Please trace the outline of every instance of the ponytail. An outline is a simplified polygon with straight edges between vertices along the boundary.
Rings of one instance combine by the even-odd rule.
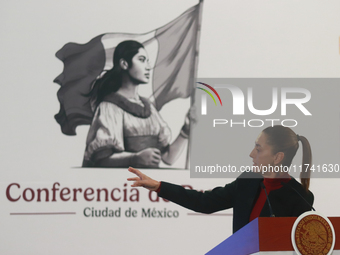
[[[302,163],[302,167],[300,175],[301,184],[306,191],[308,191],[310,183],[310,177],[311,173],[310,171],[312,160],[312,154],[310,145],[307,139],[303,136],[298,135],[292,130],[290,128],[279,125],[268,127],[262,131],[267,135],[267,143],[272,146],[274,155],[279,152],[284,152],[284,157],[282,161],[282,166],[290,166],[295,155],[299,147],[299,140],[302,144],[302,150],[303,156]]]
[[[302,154],[303,152],[302,161],[302,172],[300,173],[300,177],[301,183],[303,187],[306,191],[308,191],[310,183],[310,178],[311,174],[310,170],[312,162],[312,154],[310,144],[307,139],[303,136],[298,136],[297,134],[298,140],[300,140],[302,144]]]
[[[96,80],[94,84],[92,89],[88,95],[90,98],[91,104],[93,109],[95,109],[104,98],[105,96],[115,92],[120,88],[122,84],[121,79],[121,69],[119,65],[115,65],[112,69],[108,71],[100,78]]]

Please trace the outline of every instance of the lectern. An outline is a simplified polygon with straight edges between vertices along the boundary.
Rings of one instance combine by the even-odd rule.
[[[291,255],[295,254],[291,239],[291,233],[296,217],[261,217],[255,219],[221,243],[205,254],[208,255],[231,255],[241,255],[252,254],[261,255],[259,254]],[[335,243],[333,255],[340,254],[340,217],[328,217],[334,227],[335,233]]]

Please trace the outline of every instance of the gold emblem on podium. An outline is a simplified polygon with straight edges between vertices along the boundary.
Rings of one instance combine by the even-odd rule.
[[[335,236],[334,229],[329,219],[315,212],[307,212],[298,217],[294,224],[292,229],[292,233],[291,237],[293,246],[296,253],[302,255],[326,255],[330,254],[333,250],[335,242]]]

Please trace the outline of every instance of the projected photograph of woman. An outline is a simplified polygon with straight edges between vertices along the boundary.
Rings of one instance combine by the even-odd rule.
[[[136,41],[130,40],[119,43],[115,49],[113,56],[113,68],[107,72],[95,81],[88,95],[94,115],[86,140],[86,146],[83,163],[83,167],[125,167],[132,166],[139,167],[158,168],[161,161],[168,165],[173,164],[182,152],[188,140],[189,132],[189,113],[185,118],[183,127],[175,140],[171,144],[171,131],[167,124],[162,118],[160,114],[150,100],[139,95],[138,90],[139,86],[147,85],[149,81],[151,68],[147,52],[142,44]]]
[[[55,78],[54,82],[60,85],[57,95],[60,107],[58,112],[54,117],[60,127],[63,134],[75,137],[79,125],[90,125],[89,130],[80,129],[82,134],[87,137],[83,144],[85,151],[84,155],[79,163],[84,167],[109,167],[118,168],[131,166],[153,168],[189,169],[189,140],[190,110],[194,92],[198,66],[198,44],[200,31],[201,3],[194,6],[166,24],[146,33],[106,33],[98,35],[86,43],[82,44],[73,42],[66,43],[55,55],[63,64],[63,72]]]

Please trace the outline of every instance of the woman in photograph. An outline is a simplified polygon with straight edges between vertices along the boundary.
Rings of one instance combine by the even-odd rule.
[[[150,72],[151,68],[148,59],[148,55],[143,45],[136,41],[130,40],[124,41],[117,45],[113,57],[114,67],[96,81],[89,95],[95,114],[87,137],[85,154],[83,164],[84,167],[125,167],[132,166],[139,167],[158,168],[161,161],[169,165],[175,162],[182,151],[187,141],[189,134],[189,117],[187,116],[181,132],[171,145],[171,131],[167,124],[161,117],[159,113],[152,103],[146,98],[139,96],[138,91],[139,85],[148,83],[150,78]]]
[[[306,166],[311,164],[312,157],[311,148],[308,141],[305,137],[298,135],[288,127],[278,126],[265,128],[260,134],[256,140],[254,149],[251,151],[250,156],[253,160],[252,171],[242,173],[236,180],[222,187],[217,187],[210,191],[201,192],[186,189],[181,186],[164,182],[160,182],[152,179],[136,169],[130,167],[129,171],[139,176],[127,179],[133,182],[132,187],[143,187],[157,192],[159,196],[176,203],[186,208],[203,213],[211,213],[226,209],[233,208],[233,232],[235,232],[257,217],[267,217],[271,216],[282,217],[296,217],[305,212],[311,210],[314,199],[313,193],[309,191],[310,175],[310,169]],[[294,157],[299,147],[299,142],[301,142],[303,151],[302,170],[300,176],[301,180],[301,184],[292,177],[286,171],[291,164]],[[264,171],[270,167],[270,166],[277,171]]]

